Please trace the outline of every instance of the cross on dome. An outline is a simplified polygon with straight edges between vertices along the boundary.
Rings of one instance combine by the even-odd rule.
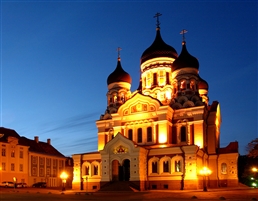
[[[185,33],[189,32],[185,29],[184,29],[179,33],[182,34],[182,40],[185,41]]]
[[[154,18],[157,18],[157,25],[156,23],[157,27],[158,28],[159,28],[160,22],[159,23],[159,18],[162,14],[158,12],[154,15]]]

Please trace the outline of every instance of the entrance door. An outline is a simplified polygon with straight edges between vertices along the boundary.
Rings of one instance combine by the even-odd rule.
[[[123,165],[121,166],[119,166],[119,181],[129,181],[130,179],[130,161],[129,159],[125,159],[123,162]]]
[[[118,160],[114,160],[113,162],[112,160],[112,181],[119,181],[119,168],[120,166]]]

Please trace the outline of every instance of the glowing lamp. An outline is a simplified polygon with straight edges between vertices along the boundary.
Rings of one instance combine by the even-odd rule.
[[[203,167],[199,172],[200,175],[203,176],[203,191],[207,191],[207,184],[206,180],[207,176],[208,176],[213,172],[207,167]]]

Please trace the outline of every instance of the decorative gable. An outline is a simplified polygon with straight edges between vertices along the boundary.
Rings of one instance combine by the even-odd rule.
[[[127,101],[119,108],[118,113],[120,115],[124,116],[129,115],[134,113],[143,112],[151,112],[156,111],[158,110],[160,106],[160,102],[156,99],[153,98],[149,96],[143,95],[139,93],[137,93],[137,94]]]

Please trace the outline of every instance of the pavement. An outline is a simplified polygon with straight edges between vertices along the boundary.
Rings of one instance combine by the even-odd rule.
[[[206,192],[199,190],[152,190],[137,192],[116,192],[112,191],[98,192],[89,192],[74,190],[67,190],[63,192],[59,189],[43,189],[41,188],[37,189],[33,188],[13,189],[0,189],[0,200],[3,201],[64,201],[69,201],[73,200],[78,201],[84,200],[99,201],[133,201],[146,201],[144,200],[153,201],[162,201],[167,200],[180,201],[193,200],[191,199],[199,200],[212,201],[217,200],[240,201],[258,201],[258,188],[242,187],[230,188],[226,188],[210,189]]]

